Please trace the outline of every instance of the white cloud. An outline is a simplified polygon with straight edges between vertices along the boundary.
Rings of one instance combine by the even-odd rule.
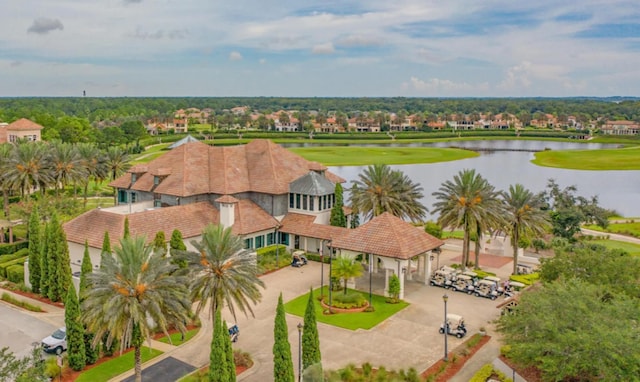
[[[324,43],[316,45],[312,48],[312,53],[315,54],[331,54],[335,53],[335,49],[333,45],[333,43],[329,42],[325,43]]]
[[[234,51],[229,54],[229,60],[234,61],[239,61],[243,59],[243,57],[240,52]]]
[[[59,19],[43,18],[38,18],[33,21],[33,23],[27,30],[28,33],[45,34],[52,31],[57,30],[63,30],[64,28],[63,24]]]

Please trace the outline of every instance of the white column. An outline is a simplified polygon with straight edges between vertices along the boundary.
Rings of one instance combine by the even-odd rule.
[[[405,283],[406,273],[405,274],[401,274],[399,275],[400,283],[400,289],[399,298],[401,301],[404,297],[404,287]],[[409,272],[409,269],[407,269],[407,272]],[[408,266],[408,263],[407,264]]]
[[[385,297],[389,297],[388,289],[389,285],[389,269],[387,268],[385,268],[385,282],[384,293]]]
[[[426,285],[431,285],[429,284],[429,280],[432,270],[431,257],[430,253],[426,253],[423,255],[424,267],[423,266],[424,270],[423,276],[424,282]]]

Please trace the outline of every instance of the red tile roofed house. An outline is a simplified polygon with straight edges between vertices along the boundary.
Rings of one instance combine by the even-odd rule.
[[[603,134],[612,135],[636,135],[640,134],[640,124],[634,121],[629,121],[626,120],[622,121],[607,121],[601,128]]]
[[[41,141],[41,134],[42,126],[28,119],[23,118],[7,125],[0,126],[0,143],[12,143],[19,140],[36,141]]]
[[[244,239],[246,248],[255,249],[281,242],[291,249],[301,249],[311,252],[329,253],[331,245],[343,255],[354,257],[360,253],[370,254],[385,270],[386,275],[393,272],[410,279],[414,268],[427,281],[431,266],[430,251],[444,244],[419,229],[389,214],[384,214],[355,229],[329,226],[331,209],[335,203],[335,183],[344,181],[321,164],[309,161],[268,140],[255,140],[243,146],[212,147],[198,141],[183,144],[147,164],[134,166],[124,175],[110,183],[117,193],[117,205],[110,208],[92,210],[66,223],[64,228],[68,238],[73,271],[79,271],[86,239],[93,264],[98,264],[105,230],[109,235],[114,247],[123,235],[124,221],[128,216],[131,235],[145,235],[148,242],[152,241],[158,231],[163,231],[167,240],[175,228],[180,230],[189,249],[193,249],[191,241],[200,239],[204,227],[209,224],[222,224]]]
[[[124,175],[109,184],[116,189],[118,206],[111,208],[88,212],[64,225],[70,244],[72,258],[79,260],[82,255],[81,247],[86,239],[92,249],[92,255],[98,258],[104,232],[109,231],[111,240],[116,244],[121,236],[125,216],[130,216],[130,229],[132,234],[147,234],[147,240],[152,240],[158,230],[165,230],[165,237],[169,238],[174,227],[179,228],[178,220],[198,221],[188,234],[200,234],[205,225],[203,216],[209,217],[206,223],[222,224],[232,226],[235,233],[244,237],[247,248],[258,248],[278,242],[289,244],[289,236],[283,233],[276,237],[280,219],[291,210],[312,215],[324,224],[328,223],[331,209],[336,200],[333,194],[335,183],[344,181],[320,164],[309,161],[267,140],[254,140],[246,145],[223,147],[212,147],[200,142],[185,143],[147,164],[134,166]],[[291,184],[308,178],[323,184],[322,194],[315,194],[317,190],[303,188],[293,193],[289,190]],[[134,229],[133,217],[146,223],[139,230]],[[191,236],[182,231],[186,244]],[[211,207],[193,209],[195,205]],[[90,219],[100,215],[101,219]],[[202,216],[203,211],[211,212]]]

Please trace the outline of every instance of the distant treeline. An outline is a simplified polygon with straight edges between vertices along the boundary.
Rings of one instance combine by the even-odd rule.
[[[362,112],[423,113],[444,117],[455,114],[487,113],[491,114],[508,113],[513,115],[543,113],[559,116],[574,116],[585,122],[601,118],[609,120],[622,119],[640,121],[640,99],[632,98],[501,98],[405,98],[401,97],[379,98],[297,98],[275,97],[126,97],[103,98],[81,97],[35,98],[0,98],[0,121],[10,122],[20,118],[28,118],[46,126],[53,126],[58,119],[66,116],[86,119],[91,123],[105,121],[117,123],[133,119],[144,120],[152,118],[170,118],[176,110],[191,108],[212,108],[215,114],[223,114],[231,108],[248,105],[249,110],[267,114],[281,110],[317,111],[326,113],[341,112],[352,116]]]

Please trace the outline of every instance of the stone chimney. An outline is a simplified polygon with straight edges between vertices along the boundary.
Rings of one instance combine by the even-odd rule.
[[[232,227],[235,222],[235,204],[239,202],[239,200],[229,195],[225,195],[215,200],[219,204],[220,218],[220,224],[225,228]]]

